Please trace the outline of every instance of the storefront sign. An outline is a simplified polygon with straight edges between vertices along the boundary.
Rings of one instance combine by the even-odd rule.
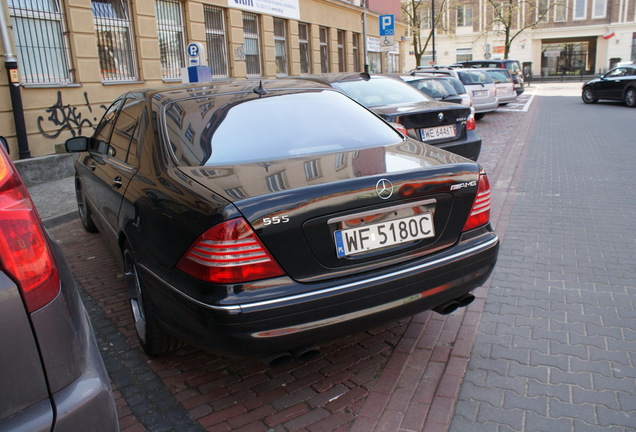
[[[300,19],[299,4],[299,0],[228,0],[228,6],[257,13],[278,16],[290,19]]]

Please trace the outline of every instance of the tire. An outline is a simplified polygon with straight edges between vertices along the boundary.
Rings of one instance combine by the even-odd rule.
[[[626,90],[624,99],[625,103],[628,107],[636,107],[636,88],[631,87],[633,88],[629,88]]]
[[[80,220],[84,229],[90,233],[94,233],[98,232],[98,229],[94,222],[92,218],[92,212],[85,198],[83,191],[81,180],[76,175],[75,180],[75,190],[76,198]]]
[[[582,99],[584,103],[588,104],[592,104],[597,103],[598,99],[595,94],[593,90],[589,87],[585,87],[583,90],[582,95]]]
[[[485,114],[486,113],[477,113],[476,112],[475,117],[476,120],[480,120],[484,118]]]
[[[166,332],[159,324],[152,306],[147,300],[144,294],[144,290],[139,276],[138,267],[131,248],[126,240],[123,250],[124,272],[126,286],[128,293],[133,320],[140,344],[145,353],[150,356],[155,356],[170,351],[174,350],[181,346],[181,342]]]

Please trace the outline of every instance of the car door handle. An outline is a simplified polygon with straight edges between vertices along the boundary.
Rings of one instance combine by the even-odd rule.
[[[113,179],[112,186],[114,189],[118,189],[123,185],[122,178],[118,176]]]
[[[93,171],[96,169],[96,165],[95,162],[91,162],[89,166],[89,168],[92,172]]]

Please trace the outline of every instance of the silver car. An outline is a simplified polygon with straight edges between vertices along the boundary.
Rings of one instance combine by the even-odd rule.
[[[493,80],[487,73],[482,70],[474,69],[467,69],[448,67],[433,67],[429,68],[419,67],[410,73],[419,74],[434,74],[442,76],[451,76],[459,79],[466,89],[472,100],[472,105],[475,110],[475,118],[478,120],[484,117],[486,113],[495,111],[499,105],[495,85]]]
[[[491,76],[495,84],[497,97],[500,105],[504,105],[516,101],[518,95],[516,91],[515,91],[513,79],[508,70],[503,68],[484,68],[483,70]]]
[[[119,429],[116,409],[107,374],[86,312],[81,301],[73,277],[59,248],[48,236],[31,199],[3,145],[0,145],[0,381],[0,431],[92,431],[115,431]]]

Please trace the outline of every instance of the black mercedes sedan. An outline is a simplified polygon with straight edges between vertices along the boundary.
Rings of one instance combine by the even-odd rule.
[[[629,107],[636,107],[636,64],[621,66],[612,69],[605,74],[599,77],[585,83],[582,89],[582,100],[589,105],[595,103],[599,100],[609,100],[622,101]]]
[[[67,151],[78,152],[75,181],[80,219],[87,231],[99,231],[123,266],[133,317],[142,347],[150,355],[174,349],[183,340],[217,353],[230,356],[271,356],[274,363],[315,352],[310,346],[432,308],[444,314],[471,303],[471,291],[485,282],[496,264],[499,242],[489,223],[490,189],[487,175],[477,163],[405,136],[363,106],[329,86],[307,80],[291,79],[256,82],[248,81],[177,86],[131,92],[117,99],[105,114],[92,137],[74,137],[66,142]]]
[[[328,84],[344,93],[356,101],[370,109],[393,125],[405,135],[474,160],[478,159],[482,142],[476,130],[475,116],[472,108],[451,103],[437,101],[418,89],[406,83],[398,77],[361,73],[331,73],[318,75],[306,75],[301,78]]]

